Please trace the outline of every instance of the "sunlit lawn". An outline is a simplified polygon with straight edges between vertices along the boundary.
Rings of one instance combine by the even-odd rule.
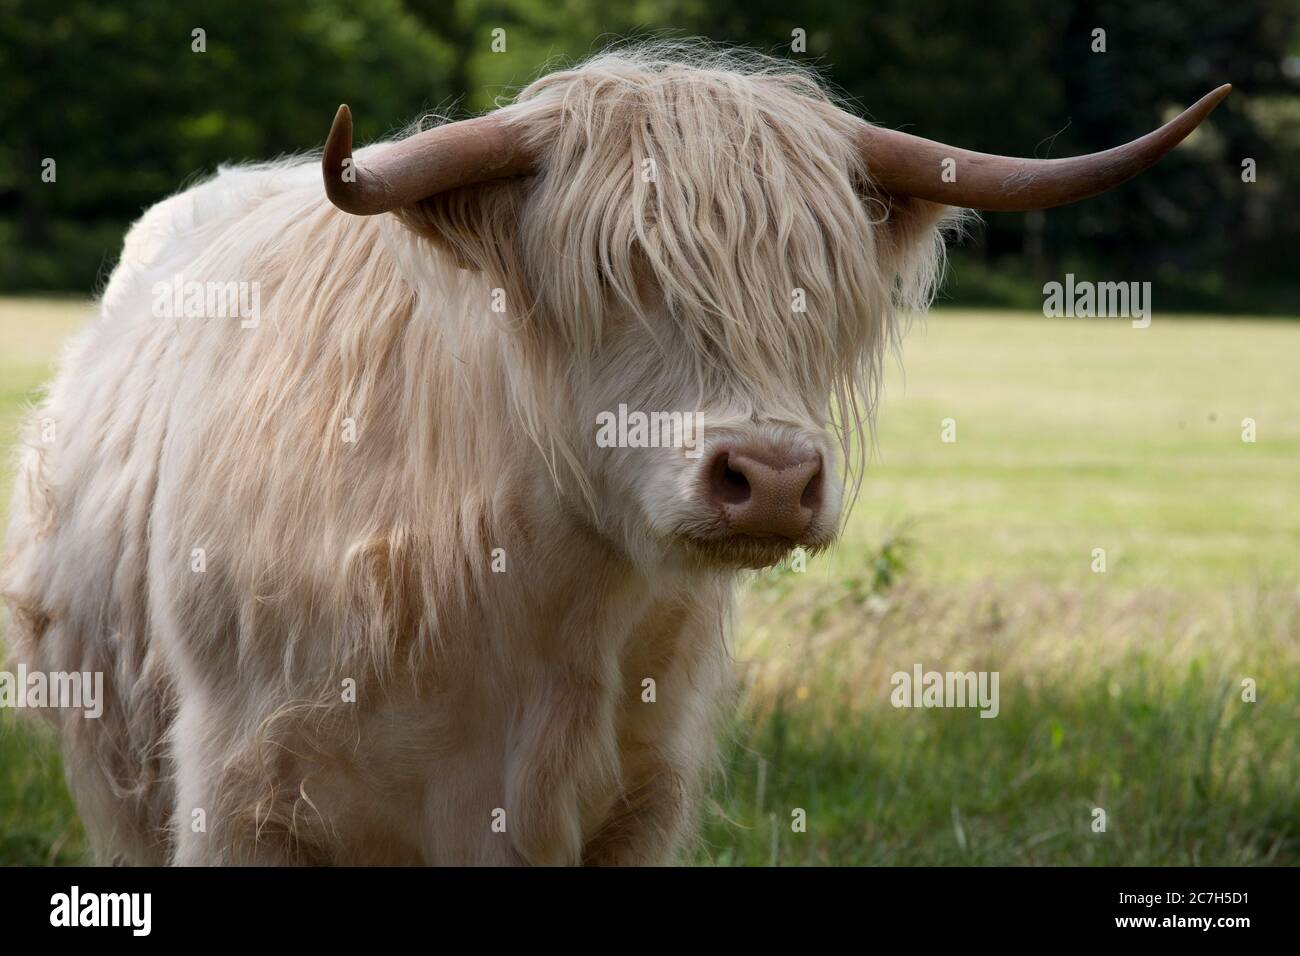
[[[1192,590],[1249,580],[1255,575],[1295,579],[1300,557],[1300,323],[1156,319],[1148,329],[1133,329],[1126,320],[1052,319],[1022,315],[939,313],[906,341],[904,376],[893,362],[880,415],[878,458],[868,470],[847,542],[872,542],[889,523],[911,518],[919,546],[917,570],[934,582],[994,577],[1079,584],[1092,575],[1093,549],[1104,548],[1111,587],[1169,586]],[[941,442],[942,420],[955,421],[956,442]],[[1242,420],[1255,421],[1257,441],[1242,442]],[[845,548],[834,566],[853,560],[853,549]]]

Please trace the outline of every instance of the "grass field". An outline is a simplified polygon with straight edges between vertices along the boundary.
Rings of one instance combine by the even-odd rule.
[[[749,584],[737,651],[741,699],[697,860],[725,864],[1240,864],[1300,862],[1300,392],[1300,323],[1157,318],[1145,331],[1116,320],[1046,320],[1035,314],[937,312],[906,342],[906,379],[892,367],[880,416],[879,447],[841,546],[800,573],[781,568]],[[76,862],[85,844],[51,747],[0,711],[0,863]],[[0,433],[7,436],[86,306],[0,299]],[[990,670],[1000,674],[1000,713],[987,721],[971,710],[894,709],[889,675],[917,664],[928,670]],[[944,418],[955,420],[956,442],[941,441]],[[1258,440],[1242,442],[1245,418],[1254,419]],[[1242,701],[1242,680],[1255,681],[1257,700]],[[1093,571],[1097,548],[1105,550],[1106,572]],[[799,810],[807,814],[804,833],[791,828]],[[1105,832],[1094,832],[1097,809],[1105,811]]]

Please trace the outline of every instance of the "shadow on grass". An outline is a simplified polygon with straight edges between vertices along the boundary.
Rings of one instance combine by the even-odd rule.
[[[1300,857],[1300,814],[1296,796],[1294,726],[1263,705],[1243,702],[1236,686],[1195,665],[1172,679],[1149,657],[1120,672],[1094,674],[1080,687],[1064,681],[1027,692],[1003,680],[999,716],[983,720],[975,710],[869,709],[824,717],[784,699],[750,730],[739,726],[725,754],[726,775],[708,819],[699,862],[738,865],[1234,865],[1295,863]],[[795,832],[797,810],[806,812],[806,832]],[[1094,832],[1097,810],[1105,811],[1105,832]],[[1300,686],[1276,689],[1294,700]]]

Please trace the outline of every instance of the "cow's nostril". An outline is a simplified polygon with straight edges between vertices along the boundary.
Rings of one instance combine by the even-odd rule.
[[[728,452],[723,451],[715,460],[711,477],[711,490],[714,498],[722,504],[739,504],[748,500],[752,494],[749,481],[744,474],[730,467]]]
[[[800,503],[802,507],[810,509],[815,512],[820,509],[822,493],[822,474],[820,467],[808,481],[800,497]]]
[[[712,460],[708,474],[707,495],[710,501],[720,508],[729,530],[734,534],[795,540],[805,533],[822,507],[823,483],[821,455],[814,451],[790,450],[759,445],[736,447],[720,450]]]

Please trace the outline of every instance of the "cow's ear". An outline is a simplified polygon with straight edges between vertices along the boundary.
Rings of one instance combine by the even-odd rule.
[[[877,232],[878,252],[884,273],[891,278],[902,305],[911,308],[922,307],[941,279],[946,234],[960,233],[964,224],[971,216],[969,211],[910,197],[885,197],[887,213]]]
[[[521,253],[520,224],[526,193],[526,182],[517,178],[483,183],[447,191],[400,210],[396,215],[403,225],[425,238],[449,257],[457,268],[483,273],[490,283],[505,290],[509,301],[524,303],[525,313],[531,309],[531,286]]]
[[[512,292],[522,292],[527,285],[519,243],[519,225],[524,196],[524,184],[519,180],[502,180],[454,189],[423,200],[397,212],[397,217],[407,228],[428,239],[449,256],[458,268],[482,272]]]
[[[889,197],[884,200],[888,209],[881,236],[884,247],[880,253],[895,266],[920,250],[928,250],[935,240],[936,235],[944,226],[961,218],[964,211],[952,207],[910,197]]]

